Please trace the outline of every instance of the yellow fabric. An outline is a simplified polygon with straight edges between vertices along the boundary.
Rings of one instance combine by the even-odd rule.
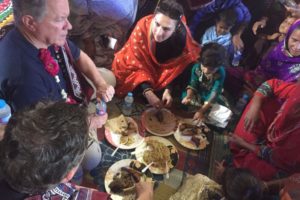
[[[170,197],[169,200],[209,200],[212,195],[217,195],[221,197],[223,196],[222,192],[222,188],[219,184],[205,176],[201,174],[195,174],[197,175],[192,175],[187,177],[184,183],[175,194]]]

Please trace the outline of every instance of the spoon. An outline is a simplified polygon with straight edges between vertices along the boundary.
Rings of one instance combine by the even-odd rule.
[[[113,157],[116,153],[118,151],[119,147],[118,147],[112,152],[111,156]]]
[[[153,162],[149,163],[146,167],[143,168],[141,172],[144,173],[148,170],[147,169],[155,162]]]

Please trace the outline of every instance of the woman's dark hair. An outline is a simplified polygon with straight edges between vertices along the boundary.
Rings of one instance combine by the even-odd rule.
[[[236,13],[234,9],[229,9],[225,10],[219,13],[216,20],[218,21],[216,22],[222,21],[226,26],[230,27],[234,26],[237,20],[237,18]]]
[[[213,43],[208,43],[203,46],[200,53],[200,60],[201,64],[207,67],[212,67],[214,68],[219,67],[226,64],[226,52],[225,48],[221,45],[217,43],[211,42]]]
[[[71,105],[64,102],[59,102],[55,103],[39,103],[34,107],[15,112],[11,118],[5,130],[4,138],[0,144],[0,162],[3,172],[4,180],[14,189],[22,193],[33,194],[44,192],[58,185],[70,170],[79,165],[83,157],[86,147],[87,149],[88,133],[87,110],[79,105]]]
[[[261,200],[263,197],[263,186],[262,181],[261,181],[254,176],[249,170],[240,168],[227,168],[224,173],[223,176],[222,181],[222,185],[226,200]]]
[[[171,18],[172,19],[176,20],[180,20],[184,13],[183,8],[176,0],[161,0],[157,7],[156,6],[155,14],[160,13],[161,13]]]

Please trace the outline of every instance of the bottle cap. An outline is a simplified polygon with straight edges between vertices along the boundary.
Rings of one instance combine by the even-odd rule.
[[[6,105],[6,104],[5,100],[1,99],[0,100],[0,109],[5,107]]]
[[[133,97],[133,93],[132,92],[128,92],[127,96],[132,97]]]

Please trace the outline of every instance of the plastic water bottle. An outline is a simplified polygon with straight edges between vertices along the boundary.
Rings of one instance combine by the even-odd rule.
[[[131,115],[133,107],[134,97],[133,99],[133,95],[130,91],[124,99],[124,102],[122,107],[122,111],[124,115],[128,116]]]
[[[246,94],[244,94],[237,102],[235,108],[234,107],[235,114],[240,115],[243,111],[248,102],[249,98],[250,97]]]
[[[293,0],[279,0],[279,2],[288,7],[297,8],[297,3]]]
[[[0,99],[0,124],[4,125],[7,124],[11,116],[11,109],[9,105],[4,101],[6,100]]]
[[[107,110],[107,106],[105,102],[105,101],[98,99],[97,98],[96,109],[96,113],[97,115],[102,116],[106,114]]]
[[[232,65],[235,67],[239,66],[240,58],[241,60],[242,52],[240,50],[236,50],[234,53],[233,60],[232,61]]]

